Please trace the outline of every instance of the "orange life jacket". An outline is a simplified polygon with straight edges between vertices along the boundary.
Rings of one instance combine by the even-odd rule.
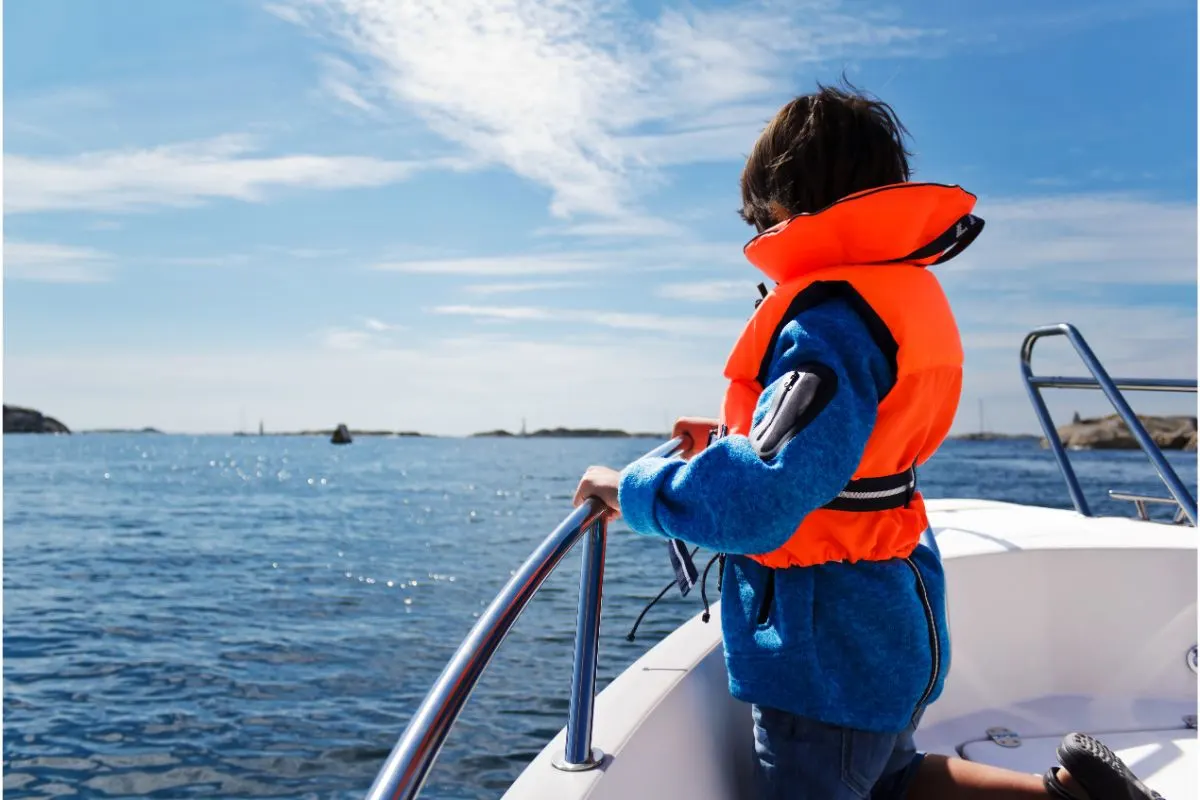
[[[803,311],[836,296],[850,302],[891,364],[894,383],[879,405],[877,419],[851,483],[827,505],[805,516],[790,539],[778,550],[750,557],[771,568],[908,557],[928,525],[921,494],[915,491],[915,470],[937,450],[951,427],[960,399],[963,355],[958,329],[938,280],[926,267],[958,255],[980,232],[984,222],[971,214],[976,197],[956,186],[905,183],[858,192],[816,213],[796,216],[758,235],[745,248],[747,259],[778,284],[760,302],[733,349],[723,373],[729,381],[722,408],[722,432],[748,435],[778,337],[785,325]]]

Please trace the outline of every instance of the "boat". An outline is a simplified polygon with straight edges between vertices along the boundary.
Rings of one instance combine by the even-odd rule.
[[[942,697],[928,708],[915,737],[918,748],[1038,775],[1056,762],[1055,747],[1073,730],[1097,735],[1151,788],[1172,800],[1197,797],[1197,637],[1196,500],[1131,410],[1123,391],[1196,392],[1196,380],[1111,378],[1075,326],[1060,323],[1030,331],[1020,349],[1023,381],[1075,508],[1070,510],[966,498],[927,501],[928,516],[945,565],[953,660]],[[367,794],[371,800],[416,798],[449,730],[492,655],[549,573],[579,541],[584,546],[569,710],[565,726],[506,790],[505,800],[632,800],[666,797],[713,800],[751,797],[750,708],[728,693],[719,625],[705,624],[699,615],[682,625],[620,674],[598,697],[594,694],[606,540],[604,519],[594,500],[575,509],[516,572],[478,620],[410,720]],[[1110,497],[1132,503],[1130,517],[1100,517],[1091,511],[1041,394],[1050,388],[1101,390],[1130,429],[1166,487],[1166,497],[1111,490]],[[1046,337],[1066,337],[1090,373],[1090,377],[1038,376],[1031,369],[1034,346]],[[669,455],[680,447],[677,439],[653,450],[652,455]]]

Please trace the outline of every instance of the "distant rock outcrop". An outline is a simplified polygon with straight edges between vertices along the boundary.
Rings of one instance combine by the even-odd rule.
[[[3,433],[34,433],[69,434],[70,430],[63,423],[36,410],[13,406],[3,405]]]
[[[348,444],[352,442],[351,434],[348,428],[345,424],[339,424],[331,436],[331,442],[334,444]]]
[[[1118,415],[1113,414],[1102,418],[1081,419],[1077,413],[1072,423],[1059,427],[1058,434],[1066,447],[1074,449],[1137,449],[1138,445],[1131,432]],[[1140,421],[1156,444],[1162,449],[1195,451],[1197,447],[1197,418],[1193,416],[1139,416]],[[1049,445],[1043,437],[1042,441],[1043,447]]]

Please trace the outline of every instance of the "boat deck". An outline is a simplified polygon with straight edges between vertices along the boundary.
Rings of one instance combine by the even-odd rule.
[[[1198,784],[1197,780],[1198,754],[1196,730],[1181,729],[1126,732],[1096,732],[1097,736],[1108,746],[1149,786],[1170,800],[1180,800],[1197,797]],[[966,759],[1022,772],[1038,774],[1045,772],[1048,766],[1057,763],[1056,749],[1062,737],[1042,737],[1031,739],[1022,739],[1019,747],[1004,747],[990,740],[968,743],[960,751]]]

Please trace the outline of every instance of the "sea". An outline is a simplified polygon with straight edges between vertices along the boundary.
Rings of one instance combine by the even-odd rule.
[[[568,512],[578,477],[589,464],[624,465],[658,443],[639,439],[521,439],[361,438],[343,448],[319,438],[88,434],[67,436],[5,436],[3,474],[3,788],[5,797],[361,798],[411,714],[475,619],[532,549]],[[496,798],[566,720],[579,565],[577,552],[552,576],[504,644],[452,732],[423,794],[426,798]],[[648,614],[633,644],[624,638],[644,604],[672,579],[664,542],[633,534],[616,522],[609,541],[599,665],[600,687],[700,608],[699,596],[671,593]],[[980,497],[1069,508],[1065,486],[1050,454],[1035,441],[950,441],[920,473],[927,497]],[[1131,505],[1106,499],[1110,488],[1166,494],[1141,452],[1074,452],[1071,458],[1098,513],[1129,515]],[[1195,492],[1196,456],[1174,452],[1169,459]]]

